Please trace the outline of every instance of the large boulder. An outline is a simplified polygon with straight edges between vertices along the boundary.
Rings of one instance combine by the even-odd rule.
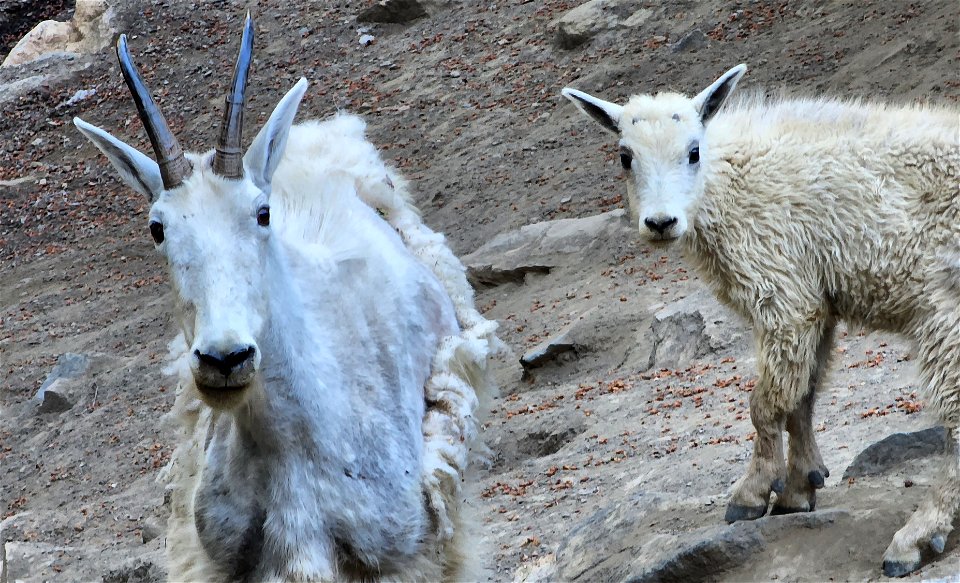
[[[474,286],[490,286],[511,281],[522,282],[529,273],[549,273],[553,267],[575,263],[585,258],[601,246],[608,246],[614,238],[626,239],[634,235],[626,211],[619,209],[605,213],[583,218],[553,220],[524,226],[517,230],[499,234],[480,248],[462,259],[468,270],[468,277]]]
[[[8,67],[29,63],[55,53],[69,53],[80,54],[97,52],[112,42],[115,31],[112,25],[113,12],[107,0],[78,0],[74,16],[70,22],[61,22],[49,20],[41,22],[18,42],[4,60],[0,67]]]
[[[652,10],[643,6],[644,2],[637,0],[590,0],[571,10],[552,23],[556,29],[556,43],[560,48],[571,49],[586,43],[599,33],[623,27],[629,28],[642,25],[653,14]]]

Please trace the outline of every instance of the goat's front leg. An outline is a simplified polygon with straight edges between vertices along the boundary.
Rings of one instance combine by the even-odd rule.
[[[816,440],[813,425],[813,414],[816,397],[829,368],[833,344],[833,334],[835,326],[832,322],[824,330],[817,346],[815,362],[810,375],[807,394],[802,398],[798,406],[787,415],[786,426],[789,437],[786,486],[784,492],[778,495],[771,514],[782,514],[798,512],[813,511],[816,506],[816,490],[824,487],[825,478],[829,477],[829,472],[823,462]]]
[[[800,329],[781,329],[759,332],[758,337],[758,381],[750,399],[751,420],[756,430],[753,455],[746,473],[735,485],[725,515],[726,522],[757,519],[766,513],[771,491],[780,494],[784,492],[787,473],[783,457],[782,432],[789,413],[798,409],[809,390],[809,380],[816,361],[816,352],[822,336],[822,327],[810,325]]]
[[[323,540],[318,537],[305,537],[299,546],[291,541],[284,545],[270,549],[265,555],[260,571],[247,580],[292,583],[331,583],[341,580],[339,576],[332,541]]]
[[[309,483],[311,464],[300,464],[292,460],[283,459],[283,471],[276,472],[291,479],[275,480],[267,490],[265,505],[268,509],[264,523],[264,539],[262,556],[257,569],[247,581],[282,581],[286,583],[325,583],[343,580],[339,576],[335,542],[330,533],[327,516],[320,505],[321,500],[314,496],[312,490],[301,485]]]

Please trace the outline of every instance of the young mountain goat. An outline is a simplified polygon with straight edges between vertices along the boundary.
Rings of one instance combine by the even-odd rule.
[[[478,394],[488,388],[487,359],[500,345],[495,324],[478,315],[461,265],[439,236],[422,224],[402,179],[386,166],[364,135],[364,122],[350,115],[291,125],[307,84],[303,78],[284,96],[245,154],[240,149],[244,94],[252,47],[252,24],[248,15],[217,150],[201,155],[183,153],[131,62],[123,35],[117,47],[121,68],[153,145],[158,163],[99,128],[75,118],[75,124],[105,154],[127,184],[151,199],[150,230],[158,250],[166,257],[178,302],[184,349],[178,363],[182,383],[174,406],[185,432],[166,471],[173,499],[167,544],[171,581],[460,580],[467,576],[476,541],[468,541],[461,489],[477,427]]]
[[[759,379],[750,399],[751,419],[757,431],[753,457],[745,475],[735,484],[726,515],[727,522],[756,519],[766,513],[771,491],[777,493],[773,514],[814,510],[817,492],[828,475],[815,441],[812,418],[815,395],[827,368],[837,322],[906,334],[917,342],[920,373],[931,404],[951,433],[942,479],[885,551],[883,570],[889,576],[908,574],[919,566],[921,549],[928,544],[941,553],[960,502],[960,473],[955,435],[960,417],[960,145],[957,110],[888,106],[823,100],[748,100],[719,111],[747,67],[736,66],[692,99],[675,93],[633,96],[623,107],[569,88],[562,94],[609,131],[618,134],[622,165],[632,172],[636,194],[630,196],[643,234],[654,244],[677,240],[719,298],[753,324],[757,342]],[[786,464],[782,452],[782,429],[790,435]]]

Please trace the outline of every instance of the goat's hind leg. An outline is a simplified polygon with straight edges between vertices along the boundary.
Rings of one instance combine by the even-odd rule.
[[[808,392],[795,409],[787,415],[786,426],[789,437],[787,468],[787,479],[784,492],[778,495],[771,514],[783,514],[816,510],[816,490],[824,487],[825,478],[829,477],[829,472],[823,462],[816,440],[813,425],[813,413],[816,396],[829,369],[833,344],[835,325],[831,323],[824,331],[816,351],[816,360],[810,375]]]
[[[927,390],[927,407],[936,412],[947,431],[947,444],[942,460],[942,469],[934,484],[933,490],[905,524],[896,534],[884,554],[883,571],[887,576],[903,576],[918,568],[921,560],[921,551],[929,547],[937,553],[942,552],[960,506],[960,307],[960,294],[947,293],[940,296],[939,310],[936,317],[928,321],[918,335],[918,365],[921,379]],[[960,288],[960,277],[956,285]]]
[[[889,577],[900,577],[908,574],[920,567],[921,557],[921,550],[928,546],[938,554],[944,551],[947,538],[953,527],[954,518],[960,507],[960,432],[955,428],[947,431],[947,448],[942,461],[942,471],[931,494],[920,505],[907,522],[896,534],[884,554],[883,569],[884,574]]]

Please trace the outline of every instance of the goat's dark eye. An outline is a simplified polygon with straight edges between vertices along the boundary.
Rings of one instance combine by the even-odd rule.
[[[622,167],[626,170],[630,170],[633,158],[630,152],[621,149],[620,155],[620,159]]]
[[[689,151],[688,160],[689,164],[693,165],[698,163],[700,159],[699,147],[694,147]]]
[[[162,243],[164,239],[164,231],[162,223],[156,221],[152,221],[149,223],[149,227],[152,237],[157,245],[158,244]]]
[[[265,227],[269,225],[270,221],[270,211],[269,206],[264,205],[259,208],[256,215],[258,225]]]

